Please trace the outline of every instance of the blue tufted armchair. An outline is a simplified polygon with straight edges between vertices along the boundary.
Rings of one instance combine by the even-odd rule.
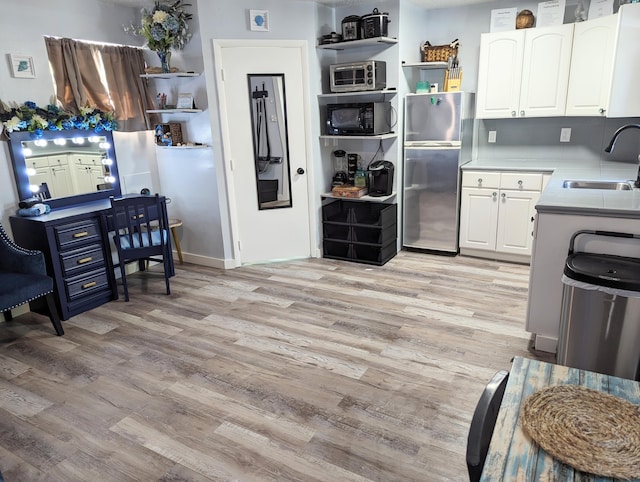
[[[62,336],[64,332],[58,314],[53,296],[53,279],[46,274],[45,260],[42,252],[29,250],[19,247],[9,238],[2,225],[0,223],[0,310],[3,314],[6,322],[12,319],[11,309],[28,302],[32,305],[44,296],[49,317],[55,329],[57,335]]]

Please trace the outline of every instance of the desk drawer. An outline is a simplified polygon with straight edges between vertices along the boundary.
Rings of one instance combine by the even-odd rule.
[[[72,276],[73,274],[91,269],[96,269],[105,265],[105,261],[102,246],[98,244],[94,244],[80,249],[68,252],[62,253],[61,258],[62,271],[64,276]]]
[[[101,238],[97,219],[90,219],[81,222],[63,225],[55,227],[57,242],[61,250],[69,249],[75,245],[85,244],[88,241],[99,243]]]
[[[71,301],[97,292],[109,290],[109,279],[105,268],[101,268],[82,275],[67,279],[64,281],[65,287],[69,301]]]

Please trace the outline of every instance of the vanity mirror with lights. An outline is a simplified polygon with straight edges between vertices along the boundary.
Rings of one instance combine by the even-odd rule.
[[[12,132],[9,143],[18,194],[21,200],[36,196],[41,198],[53,209],[77,205],[121,195],[117,164],[111,132],[105,131],[99,133],[83,130],[66,130],[64,131],[45,131],[39,136],[35,136],[33,132]]]

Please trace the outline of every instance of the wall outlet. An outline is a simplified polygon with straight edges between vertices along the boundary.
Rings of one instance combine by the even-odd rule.
[[[571,128],[561,128],[560,138],[560,142],[570,142],[571,136]]]
[[[488,143],[495,143],[496,141],[496,139],[497,131],[493,130],[488,132]]]

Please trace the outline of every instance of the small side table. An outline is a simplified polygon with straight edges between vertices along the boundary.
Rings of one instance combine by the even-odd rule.
[[[183,257],[180,242],[177,231],[177,228],[183,225],[183,223],[180,219],[176,218],[168,218],[168,224],[171,231],[172,237],[177,251],[180,264],[183,264]],[[151,229],[157,229],[158,225],[158,221],[152,221],[148,224],[151,226]]]
[[[169,218],[168,221],[174,243],[177,251],[180,264],[183,264],[183,257],[180,242],[177,231],[177,228],[183,225],[183,223],[180,219],[176,218]]]

